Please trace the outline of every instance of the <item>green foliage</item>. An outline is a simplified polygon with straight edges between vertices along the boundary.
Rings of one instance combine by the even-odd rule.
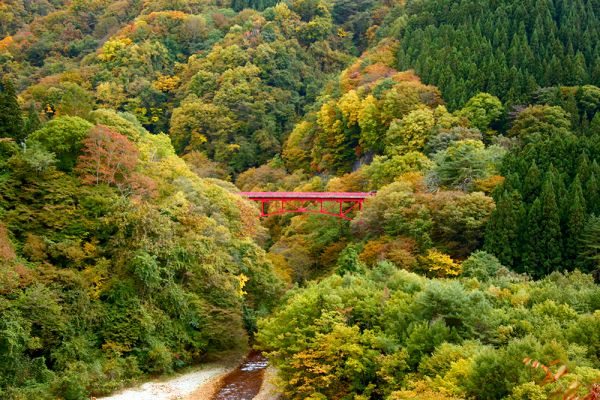
[[[496,97],[487,93],[478,93],[477,95],[473,96],[457,114],[468,119],[470,121],[471,125],[483,132],[487,131],[493,123],[498,121],[504,114],[504,109],[501,101]]]
[[[468,277],[474,277],[481,281],[487,281],[496,275],[501,270],[502,266],[498,259],[492,255],[483,251],[475,251],[462,263],[462,275]]]
[[[37,142],[32,142],[30,146],[26,147],[21,156],[22,161],[30,168],[38,174],[44,173],[56,163],[56,159],[54,153],[48,152],[44,146]]]
[[[8,78],[4,78],[0,83],[0,137],[11,138],[18,142],[25,140],[24,124],[21,109],[16,96],[14,85]]]
[[[393,121],[386,134],[385,140],[388,153],[395,154],[402,154],[411,151],[420,151],[422,150],[429,135],[435,124],[435,120],[433,116],[433,112],[429,109],[425,108],[420,108],[410,112],[400,120]]]
[[[0,392],[10,398],[53,398],[78,399],[109,393],[148,374],[165,374],[187,365],[199,363],[208,354],[225,350],[244,351],[254,321],[273,307],[281,291],[281,284],[265,254],[251,239],[261,231],[253,207],[218,184],[198,178],[177,155],[165,135],[151,135],[127,115],[98,110],[92,116],[135,138],[135,143],[104,126],[95,126],[92,131],[118,137],[127,154],[118,157],[122,167],[133,159],[138,182],[155,182],[155,196],[128,196],[105,180],[84,186],[78,176],[52,168],[53,155],[47,149],[52,148],[61,154],[63,161],[77,155],[79,134],[86,134],[91,124],[76,117],[58,117],[33,134],[26,149],[22,153],[12,141],[2,141],[3,177],[0,181],[0,206],[3,223],[0,227],[0,261],[4,267],[0,279]],[[102,154],[103,168],[115,168],[114,151],[107,147]],[[56,143],[61,137],[72,142]],[[245,287],[239,287],[243,275]]]
[[[593,264],[589,269],[595,272],[596,276],[600,267],[600,217],[591,216],[587,222],[584,229],[581,233],[581,242],[580,240],[581,255],[587,262]]]
[[[347,273],[357,273],[363,270],[364,267],[359,260],[359,255],[356,249],[352,246],[348,246],[341,252],[337,262],[337,267],[336,271],[339,275],[343,276]]]
[[[585,256],[582,244],[586,223],[592,215],[597,213],[596,171],[599,167],[595,160],[600,157],[598,135],[590,131],[588,135],[577,135],[568,129],[571,123],[562,108],[554,106],[532,106],[520,113],[510,131],[522,138],[521,144],[513,147],[504,159],[500,170],[506,179],[494,194],[497,201],[497,208],[491,217],[486,236],[486,251],[495,254],[503,264],[538,277],[556,270],[580,268],[589,272],[596,270],[596,265]]]
[[[569,366],[571,379],[589,380],[588,374],[581,369],[585,365],[596,369],[600,366],[595,353],[597,338],[594,330],[598,312],[576,311],[567,304],[569,294],[562,300],[538,302],[538,298],[557,295],[562,291],[573,293],[583,290],[592,295],[579,303],[590,306],[599,289],[588,275],[576,274],[566,275],[556,274],[539,282],[525,281],[502,282],[501,278],[488,276],[487,281],[474,285],[469,281],[428,279],[397,269],[388,263],[380,263],[371,270],[359,274],[333,275],[319,282],[313,282],[303,289],[295,289],[287,296],[287,301],[270,316],[260,321],[257,342],[277,368],[284,393],[291,398],[306,398],[309,393],[318,393],[328,397],[339,395],[375,399],[387,396],[401,388],[412,388],[412,398],[450,398],[443,396],[472,397],[485,399],[522,398],[529,396],[543,396],[549,392],[536,385],[543,381],[543,374],[534,373],[521,362],[526,357],[535,357],[550,361],[556,359]],[[537,299],[535,303],[518,302],[523,291]],[[491,256],[480,252],[474,259],[491,261]],[[497,342],[502,332],[512,332],[504,342]]]
[[[55,154],[58,161],[58,167],[65,171],[71,171],[75,165],[76,160],[82,147],[82,141],[87,136],[88,132],[93,125],[90,123],[78,117],[60,117],[50,121],[42,128],[32,133],[28,139],[28,143],[39,143],[49,151]]]
[[[413,172],[418,172],[423,173],[428,171],[433,165],[432,161],[419,152],[410,152],[403,155],[396,155],[391,157],[385,156],[376,156],[371,163],[365,168],[365,172],[368,176],[370,181],[370,188],[375,189],[380,188],[391,183],[406,173]]]
[[[83,118],[87,118],[93,107],[94,101],[92,94],[77,83],[71,82],[61,82],[50,85],[40,83],[29,87],[23,94],[25,103],[35,110],[37,105],[42,105],[42,113],[49,117],[58,116],[77,116]]]
[[[103,395],[147,374],[169,373],[222,350],[243,349],[254,332],[279,369],[288,398],[427,399],[474,398],[544,398],[551,388],[539,389],[540,377],[520,364],[523,357],[562,361],[573,371],[569,379],[591,382],[598,366],[597,312],[600,296],[591,274],[554,272],[577,269],[598,275],[600,224],[600,88],[600,72],[596,5],[592,2],[444,1],[319,0],[147,1],[8,1],[0,5],[0,220],[0,398],[80,398]],[[233,179],[239,189],[274,191],[376,191],[349,222],[318,215],[276,216],[259,225],[256,207],[238,197],[233,184],[215,179]],[[301,284],[280,305],[281,280]]]
[[[399,164],[412,163],[417,165],[406,166],[405,171],[426,169],[425,162],[417,159],[417,153],[422,151],[428,140],[439,129],[452,126],[452,119],[446,109],[442,106],[436,88],[422,84],[411,72],[399,72],[380,62],[371,61],[366,53],[363,58],[344,71],[339,79],[339,89],[322,102],[318,111],[310,114],[294,129],[284,148],[283,156],[287,166],[339,174],[348,173],[356,161],[385,154],[396,161],[389,164],[389,168],[399,169]],[[392,50],[382,43],[377,50],[384,54]],[[372,86],[378,89],[371,92]]]
[[[453,256],[466,256],[481,243],[487,221],[494,208],[493,200],[480,192],[467,194],[462,192],[449,192],[443,191],[433,194],[426,192],[422,178],[418,174],[412,182],[410,175],[382,188],[373,199],[369,199],[359,217],[353,221],[353,228],[362,235],[380,235],[384,233],[393,236],[398,236],[412,239],[418,247],[410,252],[425,251],[433,245],[448,252]]]
[[[506,151],[502,148],[497,146],[491,146],[486,148],[482,142],[473,140],[465,140],[451,143],[446,149],[439,152],[434,155],[434,159],[436,164],[432,171],[432,178],[438,185],[465,190],[472,189],[475,181],[485,179],[497,174],[499,164]]]
[[[553,2],[547,2],[503,0],[499,3],[491,1],[468,1],[452,6],[441,0],[407,2],[406,7],[400,7],[384,29],[385,34],[399,38],[398,69],[414,68],[425,81],[439,86],[452,109],[460,108],[467,100],[480,92],[487,92],[510,104],[522,104],[528,102],[538,88],[567,85],[599,84],[598,65],[600,59],[594,43],[599,39],[596,28],[598,16],[593,8],[580,3],[576,6]]]
[[[560,107],[552,106],[531,106],[520,112],[509,133],[515,136],[519,136],[521,139],[530,141],[542,139],[554,135],[568,135],[571,123],[566,112]]]

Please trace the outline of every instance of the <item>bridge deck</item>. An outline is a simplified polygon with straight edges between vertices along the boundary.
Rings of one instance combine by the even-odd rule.
[[[376,194],[373,192],[242,192],[239,194],[252,200],[302,200],[306,201],[313,200],[358,200],[365,199]]]

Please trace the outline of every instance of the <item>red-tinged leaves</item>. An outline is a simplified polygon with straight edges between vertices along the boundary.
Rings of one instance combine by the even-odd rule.
[[[81,175],[84,183],[89,184],[96,184],[104,183],[116,187],[123,193],[133,193],[143,197],[152,197],[156,191],[156,185],[152,179],[135,172],[138,160],[138,149],[126,136],[114,131],[104,125],[98,125],[91,129],[87,137],[83,142],[84,147],[83,153],[78,160],[77,169]]]
[[[577,381],[573,381],[566,388],[560,387],[554,392],[554,396],[560,397],[563,400],[600,400],[600,384],[594,383],[591,387],[589,392],[584,397],[580,397],[578,393],[581,387],[581,383]],[[541,384],[541,386],[559,381],[563,376],[568,375],[568,369],[566,365],[561,365],[554,374],[549,367],[536,360],[527,357],[523,359],[524,365],[530,366],[535,369],[540,368],[546,372],[545,377]],[[559,364],[561,360],[554,360],[548,364],[551,366]]]
[[[116,185],[125,180],[132,172],[137,164],[138,152],[134,144],[125,136],[111,130],[107,126],[98,125],[90,130],[88,136],[83,142],[84,146],[83,155],[79,157],[77,169],[81,172],[83,181],[88,184],[93,184],[106,183],[110,185]]]
[[[554,375],[554,381],[556,381],[566,374],[568,373],[567,367],[565,365],[561,365],[558,370]]]

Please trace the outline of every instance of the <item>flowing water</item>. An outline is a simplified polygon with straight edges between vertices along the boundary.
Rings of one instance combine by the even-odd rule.
[[[260,354],[261,353],[253,350],[246,358],[238,368],[224,377],[221,382],[221,386],[217,392],[211,400],[251,400],[259,393],[262,383],[266,366],[267,366],[267,359]]]

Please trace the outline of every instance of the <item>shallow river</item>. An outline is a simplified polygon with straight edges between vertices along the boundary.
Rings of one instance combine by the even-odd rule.
[[[262,383],[267,365],[267,359],[260,354],[260,352],[252,351],[246,358],[238,368],[227,375],[222,379],[220,387],[215,395],[213,396],[212,400],[251,400],[259,393]]]

